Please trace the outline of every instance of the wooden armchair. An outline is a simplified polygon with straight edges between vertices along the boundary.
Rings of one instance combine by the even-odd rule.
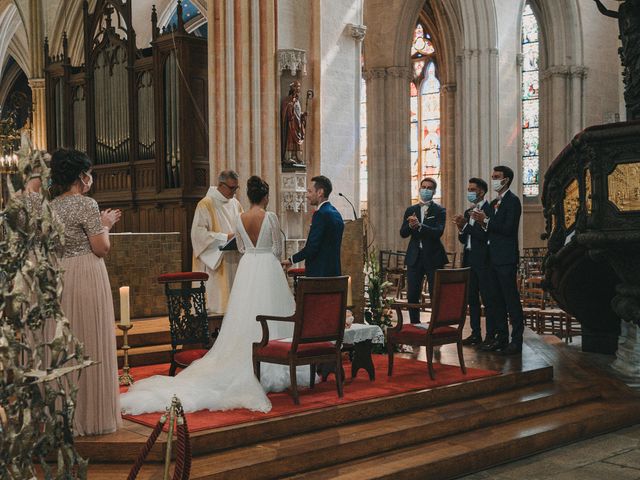
[[[253,358],[255,375],[260,379],[260,362],[288,365],[290,370],[291,391],[295,405],[299,403],[296,379],[296,366],[301,365],[310,365],[310,385],[313,389],[317,364],[334,362],[338,396],[343,397],[343,383],[341,349],[345,325],[345,314],[347,305],[348,276],[339,277],[299,277],[296,294],[296,311],[291,317],[279,317],[260,315],[255,319],[262,324],[263,337],[261,343],[253,343]],[[269,340],[268,320],[292,322],[295,324],[293,337],[291,343],[279,340]]]
[[[436,271],[435,276],[434,296],[431,306],[432,310],[429,324],[404,324],[402,311],[414,308],[424,308],[424,304],[412,304],[396,303],[391,306],[396,309],[398,319],[395,327],[387,329],[388,369],[388,375],[392,376],[395,345],[426,346],[429,375],[431,379],[435,379],[433,364],[433,346],[456,343],[458,352],[460,366],[463,374],[466,374],[462,346],[462,333],[466,317],[467,300],[470,271],[469,267],[461,269],[444,269]]]
[[[193,362],[206,354],[210,345],[209,324],[207,316],[204,282],[209,278],[208,274],[201,272],[181,272],[163,274],[158,277],[158,282],[164,284],[167,301],[171,340],[170,367],[169,375],[174,376],[177,368],[185,368]],[[199,282],[199,286],[194,287],[192,282]],[[184,348],[178,350],[179,345]],[[195,346],[200,346],[200,348],[191,348]],[[177,283],[180,287],[174,287]],[[184,349],[185,346],[192,347]]]

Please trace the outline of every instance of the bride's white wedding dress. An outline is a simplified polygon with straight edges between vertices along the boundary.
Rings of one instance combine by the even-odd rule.
[[[283,247],[277,215],[268,211],[262,223],[256,246],[253,245],[240,219],[236,227],[237,246],[242,255],[230,295],[226,314],[218,337],[210,351],[174,377],[164,376],[155,376],[135,382],[127,392],[121,395],[121,406],[124,413],[131,414],[162,411],[169,405],[174,394],[180,399],[185,411],[210,410],[224,410],[242,408],[263,412],[270,412],[271,404],[265,392],[285,390],[290,384],[288,366],[261,363],[261,382],[254,376],[252,360],[252,344],[262,339],[262,330],[255,317],[260,314],[280,316],[291,316],[295,309],[295,303],[279,261]],[[289,338],[293,333],[293,324],[288,322],[269,322],[270,339]],[[297,380],[299,385],[309,385],[309,367],[298,367]]]

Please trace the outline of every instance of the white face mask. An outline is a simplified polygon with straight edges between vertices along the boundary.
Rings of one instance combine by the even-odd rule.
[[[492,187],[494,191],[499,192],[503,187],[503,185],[504,179],[492,179]]]

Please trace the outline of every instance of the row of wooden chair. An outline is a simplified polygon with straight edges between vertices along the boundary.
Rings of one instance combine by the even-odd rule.
[[[406,299],[406,290],[407,286],[405,258],[406,253],[402,251],[382,250],[379,253],[379,263],[384,280],[390,284],[387,290],[386,295],[396,300],[401,300]],[[458,256],[457,252],[447,252],[449,263],[446,267],[448,269],[454,269],[459,267],[458,262]],[[422,303],[429,302],[429,297],[426,278],[425,277],[422,288]]]
[[[532,276],[522,280],[521,294],[525,323],[528,326],[538,334],[548,334],[555,335],[569,343],[573,341],[573,336],[582,334],[580,325],[574,317],[560,308],[550,295],[543,289],[543,277],[539,276]]]

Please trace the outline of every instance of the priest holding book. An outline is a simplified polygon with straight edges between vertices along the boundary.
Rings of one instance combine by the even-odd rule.
[[[229,294],[233,282],[240,258],[238,251],[226,245],[233,239],[236,224],[243,210],[239,201],[235,198],[235,194],[239,187],[238,180],[239,176],[235,171],[225,170],[219,174],[217,187],[210,187],[206,195],[198,204],[195,211],[191,232],[193,255],[192,270],[208,273],[209,278],[206,284],[207,298],[207,310],[211,313],[225,313]]]

